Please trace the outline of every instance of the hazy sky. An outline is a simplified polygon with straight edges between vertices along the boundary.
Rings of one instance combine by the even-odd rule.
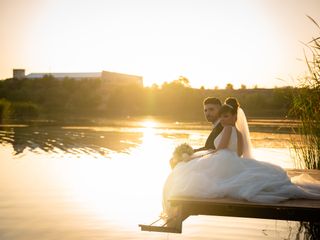
[[[106,70],[142,75],[146,86],[176,79],[181,75],[186,76],[194,87],[204,86],[210,89],[217,85],[223,88],[228,81],[238,87],[243,83],[250,87],[256,84],[261,87],[272,87],[292,84],[291,78],[304,73],[305,65],[297,59],[303,57],[303,46],[301,42],[306,42],[319,35],[319,31],[305,15],[310,15],[320,23],[320,0],[197,0],[27,0],[0,0],[0,79],[12,77],[12,68],[25,68],[27,73],[36,72],[86,72]],[[287,79],[284,83],[276,78]]]

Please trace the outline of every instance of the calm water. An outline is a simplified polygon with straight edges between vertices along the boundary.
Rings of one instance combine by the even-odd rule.
[[[41,239],[165,239],[288,239],[296,238],[298,223],[294,222],[270,220],[204,216],[190,217],[183,224],[183,234],[174,234],[141,232],[138,223],[150,223],[157,218],[161,210],[161,200],[162,186],[170,170],[168,160],[176,145],[187,142],[195,147],[203,145],[209,132],[209,126],[183,123],[162,123],[150,121],[119,123],[103,127],[52,127],[6,126],[0,127],[0,240]],[[285,134],[253,133],[252,137],[256,155],[258,159],[274,163],[286,168],[294,167],[289,150],[289,136]]]

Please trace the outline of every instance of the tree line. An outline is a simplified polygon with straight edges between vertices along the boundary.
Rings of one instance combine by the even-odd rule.
[[[110,85],[106,82],[100,79],[91,79],[77,80],[69,78],[58,80],[51,76],[45,76],[40,79],[9,79],[0,81],[0,119],[16,119],[20,120],[36,118],[51,119],[56,119],[69,117],[76,118],[78,117],[85,118],[103,117],[101,118],[116,117],[139,116],[145,115],[164,116],[179,120],[203,120],[203,111],[202,103],[205,98],[211,96],[219,98],[222,102],[225,98],[232,96],[238,99],[242,107],[246,112],[249,118],[286,118],[292,102],[292,97],[297,89],[288,87],[284,88],[264,89],[257,88],[249,89],[242,87],[236,90],[229,85],[224,89],[219,89],[191,88],[187,79],[183,77],[168,83],[166,82],[160,86],[154,85],[150,87],[143,87],[135,85],[119,86]]]

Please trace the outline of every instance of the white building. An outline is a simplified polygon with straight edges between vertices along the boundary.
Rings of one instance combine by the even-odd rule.
[[[101,72],[94,72],[92,73],[31,73],[27,75],[26,76],[27,79],[35,79],[42,78],[47,75],[52,76],[57,79],[72,78],[77,80],[91,78],[101,78]]]
[[[13,78],[22,79],[22,78],[33,79],[40,79],[47,75],[52,76],[56,79],[63,80],[61,79],[70,78],[77,80],[86,79],[100,79],[104,80],[105,83],[112,85],[128,85],[132,84],[136,85],[143,86],[143,78],[142,76],[132,75],[121,73],[106,71],[99,72],[75,73],[31,73],[27,75],[25,75],[25,70],[23,69],[14,69],[13,72]]]

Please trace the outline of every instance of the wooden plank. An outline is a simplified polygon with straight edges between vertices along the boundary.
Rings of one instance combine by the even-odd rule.
[[[139,226],[141,229],[141,231],[145,231],[162,232],[178,233],[182,233],[182,223],[185,218],[184,217],[182,214],[181,209],[182,208],[178,207],[176,209],[176,214],[174,217],[170,218],[161,218],[161,217],[157,220],[150,224],[149,225],[139,224]]]
[[[224,216],[243,217],[254,218],[275,219],[284,220],[307,221],[316,221],[320,222],[320,201],[314,200],[291,200],[276,204],[263,204],[231,199],[227,198],[215,199],[177,198],[169,199],[173,206],[181,206],[184,215],[213,215]]]
[[[177,228],[165,226],[159,226],[147,225],[139,224],[139,226],[141,229],[141,231],[159,232],[176,233],[182,233],[182,226],[181,228]]]
[[[286,169],[287,174],[291,177],[296,176],[300,174],[307,174],[314,178],[315,179],[319,181],[320,181],[320,170],[312,169]]]

